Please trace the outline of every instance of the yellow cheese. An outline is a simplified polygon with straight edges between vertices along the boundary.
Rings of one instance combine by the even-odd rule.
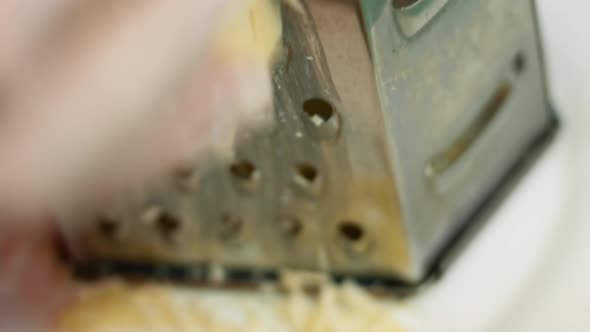
[[[378,301],[353,285],[346,285],[338,288],[328,284],[323,286],[318,297],[314,298],[305,295],[299,290],[294,290],[286,296],[272,292],[255,294],[175,288],[170,286],[156,285],[130,286],[122,284],[112,284],[93,289],[75,306],[68,311],[62,320],[59,332],[111,332],[115,331],[170,332],[191,332],[196,331],[219,332],[269,332],[282,331],[307,332],[403,332],[395,316],[397,307]]]
[[[233,56],[253,56],[266,58],[270,60],[275,53],[279,46],[282,35],[282,28],[280,12],[280,4],[278,0],[245,0],[241,5],[228,13],[225,24],[220,25],[223,27],[216,41],[215,47],[222,55]]]

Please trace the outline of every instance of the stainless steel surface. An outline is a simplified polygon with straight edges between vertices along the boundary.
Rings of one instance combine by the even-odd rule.
[[[527,148],[531,141],[543,131],[551,121],[545,94],[543,71],[536,32],[533,5],[531,1],[450,1],[428,26],[410,40],[391,32],[396,30],[393,11],[384,11],[368,18],[372,25],[370,33],[379,88],[383,97],[387,125],[390,133],[401,200],[407,227],[407,234],[411,234],[413,261],[428,262],[458,225],[502,177],[510,166]],[[477,120],[486,104],[505,82],[510,82],[512,92],[510,97],[461,158],[442,174],[432,181],[425,177],[425,166],[451,146]],[[414,276],[420,274],[419,269],[414,271]]]
[[[72,230],[69,237],[81,260],[106,260],[151,263],[205,264],[255,270],[308,269],[356,276],[377,276],[413,282],[421,280],[433,259],[477,205],[483,201],[535,139],[550,126],[551,118],[547,105],[532,3],[527,1],[497,0],[493,1],[443,0],[399,1],[371,0],[308,0],[306,14],[283,7],[284,33],[284,55],[274,69],[275,123],[266,129],[243,124],[232,150],[217,151],[190,168],[165,181],[160,188],[135,193],[106,203],[102,210],[67,211],[65,219],[84,219]]]

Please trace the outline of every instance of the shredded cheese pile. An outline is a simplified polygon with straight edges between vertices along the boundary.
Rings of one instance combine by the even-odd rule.
[[[60,332],[111,332],[115,331],[172,332],[193,332],[197,331],[218,332],[281,332],[401,332],[390,306],[382,304],[352,284],[347,284],[338,288],[332,285],[323,286],[318,296],[311,297],[298,290],[292,290],[286,295],[271,291],[254,293],[185,289],[161,285],[149,285],[133,286],[120,283],[115,283],[87,290],[79,302],[67,311],[61,323]]]

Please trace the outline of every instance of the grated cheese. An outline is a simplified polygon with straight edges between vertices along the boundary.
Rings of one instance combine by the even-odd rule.
[[[351,284],[338,287],[328,284],[323,285],[317,297],[305,295],[302,289],[290,289],[286,295],[276,291],[266,294],[261,292],[249,293],[190,289],[163,285],[130,285],[119,282],[107,284],[87,290],[78,303],[67,310],[61,322],[59,332],[115,332],[119,331],[170,332],[191,332],[196,331],[219,332],[282,332],[399,332],[403,331],[392,315],[392,307],[378,301],[360,289]]]

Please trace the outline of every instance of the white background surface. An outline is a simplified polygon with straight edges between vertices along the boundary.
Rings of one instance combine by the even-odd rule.
[[[438,327],[437,331],[494,332],[579,332],[590,331],[590,0],[537,0],[539,10],[553,103],[562,117],[563,127],[556,141],[534,169],[525,179],[441,282],[422,294],[413,304]]]

